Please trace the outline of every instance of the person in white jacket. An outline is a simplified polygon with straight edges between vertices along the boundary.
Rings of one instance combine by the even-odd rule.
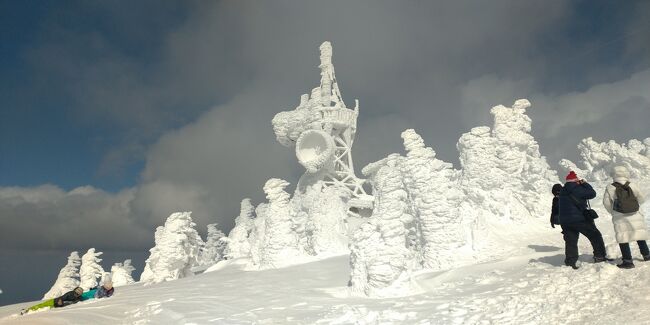
[[[622,263],[616,266],[620,268],[634,268],[629,242],[637,241],[641,253],[645,262],[650,260],[650,251],[646,242],[648,238],[648,231],[644,216],[640,211],[629,213],[622,213],[614,210],[614,203],[617,198],[616,193],[616,186],[609,184],[606,188],[603,198],[603,205],[612,216],[612,220],[616,236],[616,239],[619,244],[622,254]],[[611,175],[614,182],[623,185],[629,182],[630,172],[625,166],[616,166],[613,170]],[[634,183],[629,183],[629,186],[638,201],[639,205],[643,203],[645,196]]]

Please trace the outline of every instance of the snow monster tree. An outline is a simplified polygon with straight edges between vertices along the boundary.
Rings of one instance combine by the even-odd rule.
[[[203,241],[195,229],[195,224],[191,217],[191,212],[178,212],[170,215],[167,219],[164,226],[160,226],[156,229],[155,236],[155,246],[150,250],[151,254],[147,260],[144,270],[141,276],[140,281],[146,284],[157,283],[174,280],[192,275],[191,266],[196,265],[199,255],[199,249]]]

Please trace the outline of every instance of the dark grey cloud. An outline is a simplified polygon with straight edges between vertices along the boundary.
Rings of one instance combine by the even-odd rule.
[[[284,1],[263,2],[227,1],[191,3],[183,18],[159,36],[147,65],[128,51],[113,48],[104,34],[62,30],[69,43],[48,42],[33,53],[32,59],[69,78],[64,88],[88,121],[104,120],[101,126],[116,125],[124,129],[124,142],[107,153],[101,168],[107,172],[124,162],[144,156],[147,162],[137,187],[127,190],[129,198],[103,193],[92,204],[66,198],[71,211],[108,210],[116,204],[123,208],[116,224],[151,231],[173,211],[190,210],[200,226],[217,221],[228,231],[244,197],[252,197],[256,204],[263,200],[262,186],[269,177],[283,178],[295,185],[302,170],[291,151],[275,141],[270,121],[277,112],[295,108],[301,95],[319,84],[318,47],[323,40],[333,41],[334,63],[344,100],[350,107],[358,97],[361,108],[357,138],[353,151],[358,169],[393,152],[402,152],[400,132],[412,127],[437,151],[439,158],[457,164],[456,140],[472,127],[490,123],[489,108],[499,104],[511,105],[515,99],[529,97],[532,103],[533,130],[552,166],[562,157],[574,159],[572,150],[582,137],[593,136],[605,139],[626,136],[642,137],[644,131],[607,130],[606,125],[622,109],[634,114],[624,119],[636,128],[647,112],[647,60],[649,48],[644,15],[637,13],[614,21],[622,33],[607,39],[571,36],[572,23],[580,13],[568,3],[559,4],[513,1],[434,2],[356,1],[306,2]],[[54,209],[59,219],[72,218],[46,200],[29,203],[34,214],[47,216]],[[92,51],[77,53],[81,43],[88,44]],[[15,231],[22,231],[21,225],[9,222],[5,225]],[[605,51],[618,59],[609,60],[599,52]],[[51,235],[54,244],[68,240]],[[21,190],[40,194],[42,188]],[[639,11],[649,12],[646,4],[640,4]],[[140,241],[124,241],[131,245],[144,245]],[[623,48],[623,54],[612,50],[612,46]],[[102,222],[87,222],[95,227]]]
[[[91,187],[81,187],[68,192],[52,185],[45,185],[34,188],[22,188],[8,187],[0,188],[0,245],[5,249],[62,249],[79,250],[83,247],[101,247],[119,249],[129,249],[133,247],[148,247],[153,240],[150,227],[143,227],[135,223],[128,204],[133,199],[133,190],[128,190],[115,194],[107,193]]]

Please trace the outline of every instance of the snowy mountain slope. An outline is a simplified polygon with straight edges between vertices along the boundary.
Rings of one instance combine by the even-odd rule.
[[[372,299],[350,295],[347,286],[350,271],[348,256],[341,256],[285,268],[259,271],[243,271],[245,260],[219,263],[214,271],[192,277],[149,286],[137,284],[119,288],[112,298],[81,303],[68,307],[20,316],[16,313],[28,303],[0,307],[0,324],[389,324],[582,324],[587,323],[610,324],[642,324],[650,322],[650,317],[643,307],[650,302],[650,263],[636,261],[637,269],[622,271],[611,264],[590,264],[590,250],[585,239],[581,239],[582,267],[576,271],[563,266],[563,244],[559,231],[550,229],[535,237],[513,238],[511,244],[520,243],[518,252],[511,257],[440,272],[422,272],[414,275],[416,285],[421,290],[409,296],[387,299]]]

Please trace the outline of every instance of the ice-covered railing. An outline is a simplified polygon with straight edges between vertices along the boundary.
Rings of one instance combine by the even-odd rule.
[[[316,112],[320,113],[320,118],[324,123],[328,123],[337,128],[345,127],[356,126],[357,122],[358,111],[351,110],[347,109],[333,108],[319,108]]]

